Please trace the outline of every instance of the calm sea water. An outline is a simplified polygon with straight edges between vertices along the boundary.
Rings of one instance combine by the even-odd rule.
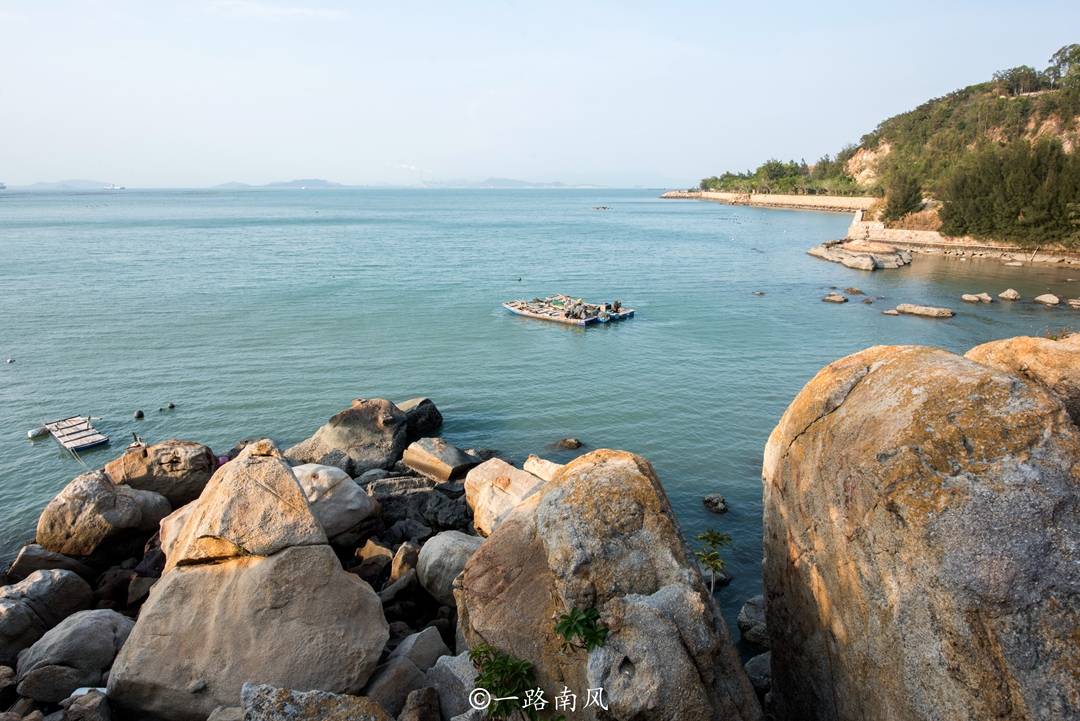
[[[764,442],[789,401],[822,364],[879,343],[923,343],[960,351],[990,339],[1080,325],[1080,313],[1025,303],[971,306],[958,302],[959,293],[1017,288],[1028,298],[1041,291],[1080,297],[1080,269],[1028,268],[921,257],[908,269],[868,274],[810,258],[805,248],[843,233],[849,216],[657,200],[657,191],[579,191],[329,190],[325,191],[134,191],[84,194],[0,193],[0,356],[17,361],[0,367],[0,553],[7,557],[31,538],[38,511],[81,468],[50,441],[29,442],[25,431],[48,419],[91,412],[114,440],[111,447],[84,454],[88,464],[101,465],[122,450],[134,430],[152,442],[174,436],[200,440],[223,452],[242,436],[267,435],[287,444],[300,440],[355,397],[433,397],[448,419],[443,434],[457,445],[493,447],[520,458],[533,451],[561,461],[570,457],[546,446],[570,434],[595,447],[629,448],[654,462],[688,536],[714,526],[733,534],[728,566],[736,580],[719,595],[728,619],[760,586],[761,535],[760,466]],[[621,301],[639,310],[635,320],[585,331],[511,316],[498,303],[554,292]],[[941,303],[959,310],[951,321],[882,316],[879,311],[899,302]],[[854,286],[886,300],[837,306],[819,301],[830,286]],[[723,492],[732,511],[717,517],[702,509],[702,495]],[[134,409],[146,410],[146,421],[133,421]]]

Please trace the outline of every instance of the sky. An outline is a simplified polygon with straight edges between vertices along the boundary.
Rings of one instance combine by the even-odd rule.
[[[884,119],[964,85],[986,80],[995,70],[1026,63],[1041,69],[1057,47],[1080,40],[1080,2],[906,2],[902,3],[764,2],[516,2],[384,2],[316,0],[189,0],[185,2],[0,0],[0,180],[10,185],[85,177],[135,187],[198,187],[233,181],[252,183],[318,177],[349,184],[405,184],[493,177],[619,186],[686,187],[709,175],[752,167],[771,157],[812,161],[857,140]]]

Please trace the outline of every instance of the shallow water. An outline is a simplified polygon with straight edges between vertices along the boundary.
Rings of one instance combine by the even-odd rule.
[[[197,439],[222,452],[243,436],[268,435],[287,445],[303,438],[354,397],[433,397],[447,418],[444,435],[457,445],[494,447],[520,459],[532,451],[563,461],[571,456],[545,446],[571,434],[594,447],[626,448],[653,461],[688,536],[713,526],[734,536],[728,567],[736,580],[718,595],[730,621],[744,599],[760,591],[761,530],[760,467],[764,442],[789,401],[822,364],[879,343],[923,343],[960,351],[994,338],[1080,325],[1080,313],[1026,303],[961,304],[959,294],[1016,287],[1027,299],[1046,291],[1080,297],[1080,270],[920,257],[904,270],[866,273],[810,258],[805,248],[843,233],[850,216],[656,199],[657,191],[284,190],[280,191],[132,191],[88,194],[0,193],[0,356],[17,362],[0,366],[0,554],[7,557],[30,539],[39,509],[81,468],[50,441],[28,442],[24,433],[44,420],[90,412],[113,438],[112,447],[85,453],[87,463],[98,466],[121,451],[134,430],[151,442],[174,436]],[[499,308],[502,300],[561,292],[597,300],[618,298],[639,311],[629,322],[584,330],[515,317]],[[901,301],[946,305],[959,311],[950,321],[881,316],[880,311]],[[886,300],[836,305],[819,302],[830,286],[854,286]],[[723,492],[732,511],[717,517],[702,509],[702,495]],[[134,409],[146,410],[146,421],[131,420]]]

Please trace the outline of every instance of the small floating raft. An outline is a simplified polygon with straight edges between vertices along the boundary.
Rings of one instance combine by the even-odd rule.
[[[634,317],[635,309],[623,308],[619,300],[609,304],[592,304],[563,295],[557,295],[544,298],[535,298],[531,301],[519,300],[510,301],[502,304],[509,312],[522,316],[577,326],[586,326],[628,319]]]
[[[44,424],[44,428],[61,446],[70,451],[77,451],[109,443],[109,437],[93,427],[90,417],[74,416]]]

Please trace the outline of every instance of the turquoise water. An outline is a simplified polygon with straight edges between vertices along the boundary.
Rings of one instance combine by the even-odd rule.
[[[715,526],[734,535],[729,567],[736,580],[719,595],[728,618],[760,587],[760,464],[763,444],[789,400],[824,363],[878,343],[926,343],[960,351],[990,339],[1080,324],[1080,313],[1025,303],[971,306],[958,302],[959,293],[1018,288],[1027,298],[1047,290],[1080,297],[1080,268],[1006,268],[999,263],[917,258],[912,268],[868,274],[805,256],[807,246],[842,235],[849,216],[657,200],[658,191],[579,191],[330,190],[326,191],[134,191],[87,194],[0,194],[0,356],[17,362],[0,366],[0,553],[9,555],[30,539],[40,508],[81,468],[50,441],[30,443],[24,433],[47,419],[91,412],[114,441],[112,447],[84,454],[96,466],[120,452],[134,430],[151,442],[175,436],[200,440],[223,452],[243,436],[268,435],[287,445],[301,439],[356,396],[403,399],[422,394],[434,398],[448,419],[443,434],[458,445],[494,447],[520,459],[532,451],[563,461],[569,456],[545,447],[569,434],[593,447],[624,448],[643,454],[655,464],[687,534]],[[510,316],[498,303],[553,292],[621,301],[639,310],[631,322],[584,330]],[[881,316],[882,308],[909,301],[952,306],[960,313],[949,321]],[[819,300],[830,286],[855,286],[888,300],[832,306]],[[702,509],[701,496],[723,492],[732,511],[716,517]],[[134,409],[146,410],[146,421],[131,420]]]

